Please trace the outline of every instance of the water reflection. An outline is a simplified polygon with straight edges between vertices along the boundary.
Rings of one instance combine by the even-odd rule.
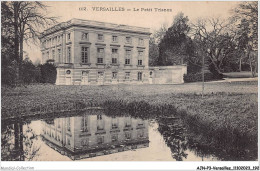
[[[36,157],[38,152],[40,148],[37,144],[36,142],[38,138],[38,137],[28,125],[28,123],[26,123],[15,121],[17,122],[8,125],[2,124],[1,131],[2,131],[1,136],[1,160],[4,161],[23,161],[25,160],[30,161],[32,160]]]
[[[103,155],[125,151],[133,149],[141,148],[149,146],[148,133],[148,120],[135,119],[130,117],[110,117],[103,115],[91,115],[85,114],[82,116],[62,118],[58,118],[51,120],[42,121],[42,131],[41,135],[46,144],[60,153],[69,157],[73,160]]]
[[[163,118],[159,119],[159,126],[158,131],[162,134],[166,144],[171,150],[171,154],[173,158],[177,161],[183,161],[183,157],[184,158],[186,159],[188,154],[187,155],[186,149],[187,151],[187,138],[185,137],[184,128],[181,122],[182,121],[176,118],[172,117],[170,118]]]
[[[197,131],[189,129],[189,125],[184,125],[182,120],[172,117],[163,117],[149,120],[144,120],[139,118],[135,118],[122,114],[119,116],[108,116],[102,111],[89,111],[77,116],[65,116],[57,118],[35,119],[37,121],[23,120],[10,122],[2,121],[1,150],[1,158],[3,161],[44,160],[90,160],[95,156],[94,160],[122,160],[149,161],[156,160],[169,161],[173,160],[180,161],[186,160],[190,161],[207,160],[255,160],[258,153],[253,151],[257,148],[257,144],[247,144],[247,139],[237,136],[236,143],[223,143],[223,139],[217,142],[202,131]]]

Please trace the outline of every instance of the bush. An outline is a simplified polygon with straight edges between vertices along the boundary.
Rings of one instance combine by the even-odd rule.
[[[25,59],[22,64],[22,66],[20,74],[21,79],[24,84],[28,84],[36,82],[36,79],[37,69],[30,60],[26,59]]]
[[[41,83],[50,83],[55,84],[56,80],[57,73],[55,65],[50,63],[45,63],[45,64],[38,66],[40,67],[41,75]]]
[[[184,82],[195,82],[202,81],[202,73],[200,72],[196,73],[189,73],[184,75]],[[205,72],[207,73],[204,73],[204,81],[207,81],[215,79],[213,78],[213,74],[209,72]]]
[[[11,87],[15,85],[16,75],[16,69],[15,65],[9,64],[11,65],[7,65],[3,64],[5,65],[2,64],[1,73],[1,78],[2,76],[1,81],[2,85],[11,86]]]

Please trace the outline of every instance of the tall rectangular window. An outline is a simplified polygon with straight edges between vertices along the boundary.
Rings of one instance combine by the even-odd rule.
[[[117,64],[118,53],[118,49],[112,49],[112,64]]]
[[[61,49],[58,49],[58,62],[61,62]]]
[[[71,34],[69,32],[67,35],[67,39],[68,41],[71,40]]]
[[[117,134],[113,134],[112,136],[111,134],[111,141],[114,142],[118,141],[118,135]]]
[[[67,127],[67,131],[71,132],[69,131],[71,131],[71,127],[70,118],[67,118],[67,125],[66,123]]]
[[[126,50],[125,63],[127,65],[131,64],[130,63],[131,55],[131,50]]]
[[[82,33],[82,35],[81,39],[84,40],[88,40],[88,33]]]
[[[97,144],[101,144],[104,143],[104,136],[101,136],[97,137]]]
[[[103,64],[104,52],[104,48],[98,48],[97,51],[98,56],[97,57],[97,63],[99,64]]]
[[[97,131],[101,131],[104,130],[104,123],[105,125],[103,118],[102,120],[102,115],[97,115]],[[102,71],[102,75],[103,77],[103,73]]]
[[[130,72],[125,72],[125,80],[130,80]]]
[[[142,46],[144,45],[144,40],[141,38],[139,38],[138,44]]]
[[[88,47],[82,47],[81,50],[81,55],[82,63],[88,63]]]
[[[118,42],[118,36],[112,36],[112,42],[115,42],[113,43]]]
[[[55,60],[55,50],[52,50],[52,59]]]
[[[127,44],[131,44],[132,42],[131,37],[126,37],[126,42]]]
[[[126,132],[125,135],[126,140],[130,140],[131,138],[131,133],[130,132]]]
[[[117,72],[112,72],[112,79],[117,79]]]
[[[138,65],[143,65],[142,60],[143,62],[143,56],[144,52],[142,51],[138,51]]]
[[[88,116],[83,116],[81,120],[81,132],[88,132]]]
[[[60,44],[60,36],[57,36],[57,44]]]
[[[71,47],[68,47],[67,50],[67,63],[71,63]]]
[[[138,60],[138,65],[142,65],[142,60]]]
[[[104,41],[104,37],[103,34],[98,34],[98,41]]]
[[[142,72],[138,72],[138,81],[142,81]]]

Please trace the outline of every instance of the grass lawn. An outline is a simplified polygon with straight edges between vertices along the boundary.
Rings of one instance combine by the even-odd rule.
[[[178,85],[121,85],[99,86],[67,86],[45,85],[31,85],[27,87],[21,87],[13,89],[3,88],[2,86],[2,97],[1,95],[2,108],[11,108],[31,106],[35,104],[45,104],[61,102],[72,100],[83,100],[86,102],[93,102],[102,105],[105,101],[118,100],[122,100],[126,102],[137,101],[143,101],[147,102],[151,105],[163,105],[168,104],[173,105],[180,110],[184,110],[189,114],[200,118],[200,120],[210,123],[216,127],[222,127],[223,125],[228,125],[235,129],[236,127],[242,132],[249,134],[257,135],[257,103],[258,101],[257,96],[258,90],[256,81],[252,81],[250,82],[209,82],[205,83],[205,95],[203,99],[201,96],[201,83],[189,83]],[[1,117],[5,117],[3,113]]]
[[[224,76],[228,78],[251,78],[252,77],[252,73],[248,71],[242,71],[240,72],[235,72],[223,73]],[[256,75],[257,76],[258,76],[257,72]]]

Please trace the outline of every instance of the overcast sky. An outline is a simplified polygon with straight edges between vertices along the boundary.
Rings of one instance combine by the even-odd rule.
[[[221,17],[225,18],[231,16],[230,10],[236,6],[239,2],[211,2],[209,1],[201,2],[137,2],[60,2],[43,2],[50,7],[47,12],[49,16],[59,16],[58,22],[62,22],[67,21],[73,18],[77,18],[91,20],[121,24],[144,27],[149,27],[151,32],[160,27],[162,23],[166,23],[171,24],[175,15],[179,12],[183,12],[184,14],[188,16],[191,22],[198,18],[205,17]],[[29,47],[25,44],[25,50],[28,54],[29,58],[34,62],[38,59],[41,59],[41,54],[39,46],[31,45]],[[94,11],[93,8],[96,7],[95,9],[101,9],[99,7],[111,7],[119,9],[120,8],[124,8],[124,11]],[[163,9],[168,9],[168,12],[156,12],[154,8]],[[86,7],[86,11],[78,9],[82,7]],[[134,8],[139,9],[139,11],[134,11]],[[144,9],[148,9],[145,12]],[[127,11],[129,9],[132,11]]]

